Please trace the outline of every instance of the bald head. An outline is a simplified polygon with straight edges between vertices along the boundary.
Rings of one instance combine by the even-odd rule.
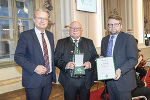
[[[81,22],[75,21],[74,21],[70,24],[70,28],[72,26],[76,26],[81,27],[83,26],[79,23]]]
[[[76,21],[73,21],[70,25],[69,34],[72,38],[77,39],[82,35],[82,24],[81,26],[80,22]]]

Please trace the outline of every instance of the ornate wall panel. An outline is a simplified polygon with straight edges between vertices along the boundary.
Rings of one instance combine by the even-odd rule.
[[[143,0],[144,10],[144,28],[145,34],[150,34],[150,0]]]
[[[120,15],[122,18],[122,22],[123,28],[122,30],[131,34],[133,34],[133,19],[132,21],[133,16],[132,11],[133,13],[132,0],[104,0],[104,15],[105,23],[104,28],[107,30],[107,20],[109,15],[113,14]],[[108,33],[106,30],[106,36]]]
[[[107,24],[108,16],[112,14],[122,15],[121,14],[120,10],[121,12],[120,7],[121,3],[120,5],[120,0],[104,0],[104,28],[107,30]],[[106,30],[106,36],[108,33]]]

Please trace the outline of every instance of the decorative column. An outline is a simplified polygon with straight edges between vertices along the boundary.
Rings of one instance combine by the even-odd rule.
[[[136,38],[137,38],[140,44],[140,46],[144,46],[144,20],[143,5],[143,0],[132,0],[133,8],[133,26],[134,32],[133,33],[135,37]]]
[[[126,31],[131,34],[133,34],[133,13],[132,4],[132,0],[126,0],[126,28],[127,30]]]

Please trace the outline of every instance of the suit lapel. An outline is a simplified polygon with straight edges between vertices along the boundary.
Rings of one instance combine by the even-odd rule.
[[[41,47],[38,39],[34,29],[33,29],[31,33],[31,35],[33,39],[33,41],[37,48],[38,53],[39,51],[40,57],[40,58],[44,59],[43,56],[42,48]],[[44,60],[43,59],[43,61],[44,61]]]
[[[86,45],[85,44],[84,42],[85,42],[81,36],[79,42],[78,46],[79,44],[79,49],[82,54],[86,48],[82,47]]]
[[[105,57],[107,54],[108,43],[109,41],[110,35],[106,37],[106,41],[103,43],[105,43],[104,46],[105,46],[104,51]]]
[[[74,50],[74,45],[73,41],[71,37],[68,37],[67,39],[68,43],[67,41],[67,47],[70,47],[68,48],[67,48],[70,53],[72,53]]]
[[[120,51],[119,47],[120,48],[122,43],[120,42],[122,42],[121,33],[119,33],[116,40],[113,52],[113,55],[116,55],[118,51],[119,49]]]
[[[49,34],[46,32],[46,34],[48,38],[52,52],[53,52],[53,45],[54,47],[53,42],[53,37]]]

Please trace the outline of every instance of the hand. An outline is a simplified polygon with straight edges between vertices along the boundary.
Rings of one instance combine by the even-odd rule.
[[[114,80],[119,80],[119,79],[121,75],[121,69],[118,68],[116,71],[116,78],[115,76]]]
[[[99,58],[103,58],[103,56],[99,56]],[[96,60],[95,59],[95,61],[96,61]]]
[[[75,63],[73,62],[68,62],[65,68],[66,69],[74,69]]]
[[[103,58],[103,56],[98,57],[101,58]]]
[[[84,70],[85,69],[89,69],[91,67],[91,63],[88,61],[86,62],[82,65],[80,66],[85,66]]]
[[[34,71],[38,74],[41,75],[46,73],[47,69],[42,65],[38,65],[35,69]]]

